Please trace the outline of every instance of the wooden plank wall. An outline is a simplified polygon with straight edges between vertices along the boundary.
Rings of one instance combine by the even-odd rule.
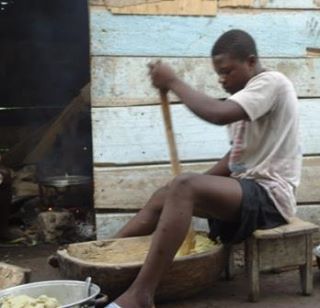
[[[284,0],[218,1],[216,17],[130,15],[112,14],[101,0],[91,0],[90,14],[91,44],[92,109],[95,188],[95,206],[98,212],[107,214],[97,214],[98,226],[102,226],[110,213],[122,211],[130,212],[140,208],[154,189],[170,179],[170,167],[166,141],[159,103],[158,93],[151,87],[147,74],[147,64],[159,58],[173,65],[180,76],[197,88],[215,96],[223,98],[225,94],[220,88],[212,68],[209,55],[213,42],[224,32],[232,28],[240,28],[252,34],[256,40],[260,55],[265,66],[281,71],[293,81],[299,96],[301,115],[301,131],[303,139],[304,162],[302,183],[298,191],[299,215],[317,222],[319,221],[320,197],[318,174],[320,174],[320,123],[318,116],[320,109],[320,57],[307,57],[306,47],[320,47],[320,25],[318,21],[320,1],[306,0],[282,1]],[[203,172],[228,150],[228,143],[225,129],[208,124],[197,118],[178,102],[176,97],[170,96],[171,101],[177,102],[171,107],[179,154],[184,170]]]

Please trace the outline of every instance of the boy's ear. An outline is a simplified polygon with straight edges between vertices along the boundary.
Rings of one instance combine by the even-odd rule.
[[[254,66],[257,64],[257,57],[254,55],[249,55],[247,59],[247,61],[249,64],[249,65],[253,67]]]

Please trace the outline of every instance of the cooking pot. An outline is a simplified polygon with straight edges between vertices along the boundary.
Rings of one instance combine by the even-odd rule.
[[[53,176],[45,177],[39,180],[40,184],[45,186],[62,187],[72,186],[79,185],[89,184],[91,180],[92,179],[88,176],[76,175],[65,175],[61,176]]]
[[[76,308],[87,307],[104,306],[107,302],[107,297],[105,296],[97,300],[96,299],[100,292],[100,287],[94,283],[74,280],[55,280],[51,281],[45,281],[26,284],[10,288],[0,291],[0,300],[7,296],[11,296],[26,295],[37,299],[40,295],[44,295],[55,298],[60,305],[59,308],[69,308],[73,307]]]

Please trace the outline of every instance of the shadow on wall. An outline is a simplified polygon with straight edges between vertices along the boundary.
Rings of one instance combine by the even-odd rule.
[[[0,12],[0,59],[1,105],[10,107],[15,106],[65,106],[73,97],[77,96],[80,89],[89,82],[89,40],[88,7],[86,0],[50,0],[6,1],[2,0]]]
[[[72,100],[80,94],[80,89],[90,82],[88,5],[86,0],[30,0],[26,1],[10,0],[0,0],[0,106],[14,109],[0,110],[0,148],[10,150],[24,140],[33,140],[29,137],[38,130],[41,136],[43,127],[48,127],[65,110]],[[55,144],[55,149],[44,160],[42,165],[46,163],[57,166],[57,162],[66,165],[61,159],[67,153],[78,153],[77,157],[84,156],[83,161],[85,173],[90,173],[91,155],[91,129],[90,108],[84,112],[79,113],[80,118],[75,122],[75,127],[66,130],[59,135]],[[76,159],[77,164],[81,164],[81,159]],[[10,163],[9,167],[19,167]],[[21,156],[20,162],[24,161]]]

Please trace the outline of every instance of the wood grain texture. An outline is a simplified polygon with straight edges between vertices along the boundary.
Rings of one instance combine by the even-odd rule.
[[[156,189],[167,183],[172,177],[169,165],[152,165],[150,166],[113,168],[99,167],[94,167],[95,187],[95,207],[109,209],[138,209],[142,207]],[[301,184],[298,189],[298,193],[297,198],[299,203],[315,203],[320,201],[319,179],[320,167],[320,157],[304,158]],[[182,172],[196,172],[201,173],[209,169],[214,163],[195,163],[191,164],[182,164]]]
[[[277,239],[258,241],[259,249],[258,261],[260,270],[267,270],[284,267],[290,265],[303,265],[306,261],[306,249],[305,236],[300,236],[296,237],[282,239]],[[299,249],[296,248],[299,247]]]
[[[224,32],[233,28],[240,28],[248,32],[255,38],[261,56],[276,57],[297,57],[304,56],[306,47],[319,45],[320,37],[318,18],[318,11],[295,11],[280,11],[276,12],[267,10],[253,14],[253,11],[237,11],[223,10],[215,17],[154,16],[118,15],[113,15],[105,8],[101,6],[91,7],[90,14],[91,40],[91,55],[141,56],[164,56],[189,57],[208,56],[214,41]]]
[[[106,106],[123,106],[140,105],[159,104],[159,99],[158,92],[152,87],[148,73],[148,64],[155,60],[153,57],[92,57],[91,75],[92,79],[91,89],[92,97],[91,96],[92,105],[97,107]],[[319,85],[320,75],[320,58],[285,58],[265,59],[260,60],[266,68],[279,71],[285,74],[293,83],[299,96],[302,97],[320,97],[320,89]],[[217,76],[213,70],[210,58],[170,58],[166,57],[160,59],[173,67],[179,77],[189,83],[195,88],[199,90],[215,97],[222,98],[226,97],[227,95],[218,82]],[[171,94],[170,100],[175,102],[178,98]]]
[[[97,239],[99,240],[108,238],[112,238],[134,215],[134,213],[96,213]],[[320,225],[320,204],[314,204],[312,205],[299,205],[297,208],[297,216],[306,221],[308,221],[318,225]],[[193,225],[196,230],[200,230],[205,232],[209,231],[207,220],[202,218],[194,217],[193,220]],[[314,245],[315,246],[320,242],[320,231],[313,235]]]
[[[254,3],[254,0],[219,0],[218,3],[219,8],[229,7],[233,7],[240,8],[238,7],[245,8],[249,8],[253,7]]]
[[[292,237],[304,235],[309,234],[319,231],[319,227],[316,225],[312,223],[305,221],[304,221],[299,218],[295,217],[290,220],[290,224],[285,225],[276,227],[271,229],[264,229],[266,230],[260,229],[256,230],[253,234],[254,238],[259,240],[262,239],[262,240],[269,239],[276,239]]]
[[[94,154],[94,163],[128,164],[159,162],[169,162],[168,148],[160,106],[147,106],[143,107],[113,108],[96,108],[92,109],[93,142]],[[182,105],[172,105],[171,110],[173,129],[178,149],[179,160],[214,158],[218,158],[228,151],[229,147],[226,128],[213,125],[205,122],[196,117]]]
[[[157,3],[165,1],[175,1],[173,0],[89,0],[89,4],[93,6],[96,5],[98,5],[108,7],[124,7],[134,5],[152,3]]]
[[[168,148],[160,106],[140,106],[142,107],[113,108],[92,108],[93,142],[94,164],[139,164],[169,162]],[[204,121],[197,117],[183,105],[171,105],[171,114],[179,158],[182,161],[212,160],[221,158],[230,149],[226,127],[217,126]],[[320,123],[318,115],[320,114],[320,99],[301,99],[300,108],[302,143],[304,154],[320,154]]]
[[[167,94],[160,91],[161,101],[161,106],[163,118],[163,121],[165,125],[166,137],[168,145],[169,150],[170,158],[172,173],[175,177],[181,173],[181,168],[177,150],[176,145],[174,132],[172,126],[172,121],[171,116],[170,105]]]
[[[136,213],[97,213],[95,217],[96,219],[97,236],[97,240],[112,238]],[[192,224],[195,230],[199,231],[208,232],[208,224],[206,219],[201,218],[197,217],[193,217]]]
[[[119,14],[152,15],[170,15],[205,16],[215,16],[217,9],[217,0],[196,0],[198,1],[190,0],[174,0],[172,1],[162,1],[155,3],[149,3],[145,4],[133,5],[119,8],[111,8],[111,12],[114,14]]]
[[[307,235],[305,239],[306,247],[306,261],[299,269],[300,275],[300,279],[302,290],[302,294],[308,296],[312,295],[313,291],[313,243],[313,239],[310,234],[308,237]]]
[[[320,1],[318,0],[259,0],[218,0],[219,8],[226,7],[246,7],[264,9],[320,9]],[[89,0],[89,3],[91,6],[102,5],[104,6],[106,2],[113,2],[115,6],[120,6],[115,2],[121,2],[118,0]],[[132,3],[143,3],[148,1],[148,0],[124,0]],[[162,0],[149,0],[151,4],[151,2],[158,2]],[[173,1],[171,0],[165,0],[168,1]],[[124,5],[121,3],[122,7]]]
[[[269,9],[320,9],[320,2],[316,0],[259,0],[218,0],[218,4],[220,8],[225,7],[246,7],[250,8]]]

